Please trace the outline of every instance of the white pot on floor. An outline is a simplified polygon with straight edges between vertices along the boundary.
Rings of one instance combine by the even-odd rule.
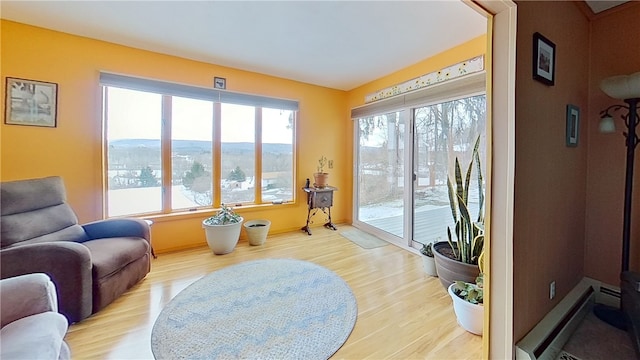
[[[271,222],[268,220],[250,220],[243,224],[243,226],[247,234],[248,240],[250,244],[256,246],[263,245],[266,240],[270,228]]]
[[[458,324],[466,330],[477,335],[482,335],[483,331],[484,317],[484,307],[480,304],[473,304],[461,298],[454,293],[453,289],[455,282],[448,287],[448,292],[453,301],[454,312],[455,312],[457,318]]]
[[[423,266],[424,272],[431,276],[435,277],[439,276],[437,274],[435,263],[435,258],[424,255],[422,255]]]
[[[203,222],[202,225],[205,230],[206,239],[209,246],[215,255],[221,255],[229,253],[233,251],[238,242],[242,226],[243,218],[240,218],[240,222],[223,225],[208,225]]]

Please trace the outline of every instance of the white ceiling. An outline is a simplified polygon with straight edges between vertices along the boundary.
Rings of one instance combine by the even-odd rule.
[[[468,6],[458,0],[422,1],[10,1],[2,0],[0,4],[0,16],[5,19],[125,45],[133,47],[343,90],[349,90],[413,64],[480,35],[486,33],[486,19]],[[228,86],[232,88],[233,79],[227,79]]]

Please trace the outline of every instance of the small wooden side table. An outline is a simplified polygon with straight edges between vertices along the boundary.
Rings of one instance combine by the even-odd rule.
[[[329,217],[324,226],[333,230],[337,230],[331,219],[331,208],[333,204],[333,192],[338,190],[337,188],[329,186],[322,188],[309,187],[303,189],[307,194],[308,211],[306,225],[300,229],[308,233],[308,235],[312,235],[309,225],[312,224],[311,217],[316,214],[319,210]]]

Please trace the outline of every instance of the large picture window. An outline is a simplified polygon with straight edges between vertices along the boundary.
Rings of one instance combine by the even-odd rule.
[[[294,186],[293,169],[297,102],[251,95],[223,92],[216,90],[102,73],[101,78],[103,89],[103,118],[106,140],[106,213],[108,217],[178,212],[210,207],[219,207],[221,203],[236,205],[245,205],[293,201]]]

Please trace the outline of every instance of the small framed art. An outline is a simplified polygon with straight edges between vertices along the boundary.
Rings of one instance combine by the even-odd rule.
[[[536,31],[533,36],[533,78],[549,86],[553,86],[555,81],[555,55],[556,49],[555,44]]]
[[[226,89],[226,79],[224,78],[218,77],[214,77],[214,88],[219,89]]]
[[[578,143],[579,135],[579,129],[580,111],[578,107],[574,105],[568,104],[566,110],[566,146],[571,147],[577,147]]]
[[[39,81],[7,77],[6,80],[5,124],[50,127],[56,127],[57,123],[57,97],[58,85],[54,83]]]

